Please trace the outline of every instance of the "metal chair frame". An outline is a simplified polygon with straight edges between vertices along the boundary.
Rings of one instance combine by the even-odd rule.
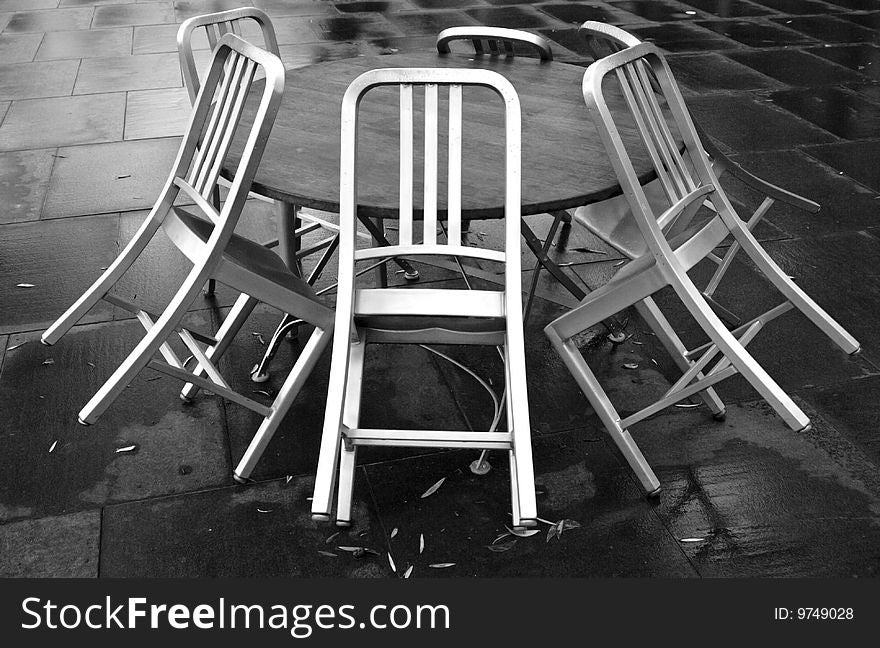
[[[764,196],[762,201],[751,215],[745,221],[749,230],[753,230],[777,200],[809,213],[816,213],[821,209],[818,203],[774,185],[758,177],[727,156],[695,120],[694,127],[718,177],[728,173],[751,189]],[[642,43],[637,37],[616,26],[594,21],[585,21],[577,31],[585,40],[591,52],[597,60],[605,56]],[[587,208],[575,213],[575,221],[592,231],[602,238],[608,238],[607,234],[613,227],[628,230],[630,238],[636,237],[625,245],[619,237],[615,237],[616,248],[630,258],[638,257],[645,249],[629,214],[621,213],[618,219],[629,222],[620,224],[609,223],[606,209],[605,218],[596,218],[594,212]],[[714,294],[740,248],[739,242],[734,241],[721,257],[711,253],[707,258],[719,265],[701,292],[724,320],[734,325],[742,324],[740,318],[720,304],[714,298]],[[652,190],[660,192],[656,182]],[[597,233],[597,228],[603,226],[601,233]]]
[[[549,41],[543,37],[526,31],[504,28],[480,26],[462,26],[448,28],[441,31],[436,40],[436,45],[439,53],[450,53],[450,43],[457,40],[471,40],[476,54],[502,55],[509,57],[515,56],[515,46],[519,44],[537,53],[542,61],[549,61],[553,60],[552,50]]]
[[[150,214],[129,243],[95,283],[41,336],[42,343],[52,345],[102,299],[135,314],[147,333],[80,412],[79,419],[82,424],[94,424],[138,373],[148,366],[185,382],[182,398],[191,398],[200,387],[260,414],[264,419],[235,471],[235,478],[246,480],[328,342],[334,311],[317,300],[310,286],[287,270],[286,265],[273,251],[233,234],[274,121],[284,89],[284,69],[278,57],[227,33],[218,40],[207,76],[197,95],[189,124],[170,174]],[[216,366],[258,301],[297,315],[316,327],[272,404],[267,406],[232,390]],[[156,316],[109,293],[138,258],[160,227],[194,265],[161,315]],[[208,279],[214,279],[242,293],[214,336],[186,329],[181,322]],[[219,211],[210,203],[251,86],[259,72],[266,76],[256,115],[239,164],[230,177],[229,195]],[[167,341],[176,332],[196,363],[190,371]],[[179,195],[195,205],[196,217],[174,204]]]
[[[622,268],[608,283],[587,296],[579,306],[550,323],[544,331],[648,493],[657,492],[661,485],[628,431],[630,426],[689,396],[702,392],[723,379],[740,372],[794,431],[807,428],[809,419],[747,351],[745,347],[769,321],[796,307],[846,353],[857,353],[860,344],[799,288],[772,260],[735,211],[721,187],[667,63],[657,47],[650,44],[639,44],[598,60],[587,69],[583,83],[584,99],[609,155],[648,251]],[[710,341],[690,351],[683,346],[673,355],[685,372],[658,401],[625,418],[620,416],[576,346],[574,337],[607,316],[634,305],[645,305],[651,296],[666,285],[671,287]],[[730,332],[686,273],[730,235],[757,268],[786,299],[783,303]],[[669,201],[663,212],[652,205],[640,184],[618,129],[619,124],[637,129]],[[630,114],[613,113],[606,104],[603,80],[623,92]],[[695,212],[708,200],[714,213],[707,223],[689,227]],[[657,308],[660,319],[650,322],[653,326],[668,327],[669,339],[681,344]]]
[[[350,521],[354,469],[357,447],[367,445],[493,449],[507,449],[510,461],[513,525],[534,526],[537,522],[525,365],[520,276],[520,106],[514,88],[503,76],[489,70],[457,69],[389,69],[368,71],[353,81],[342,98],[340,214],[342,234],[333,350],[328,398],[312,508],[313,519],[329,521],[336,482],[336,524],[345,525]],[[507,432],[369,429],[359,427],[359,405],[366,344],[487,344],[503,350],[506,389]],[[501,251],[463,245],[461,209],[462,97],[471,86],[490,88],[505,105],[505,248]],[[399,234],[397,244],[356,249],[358,161],[357,146],[359,107],[364,96],[384,85],[400,90],[400,191]],[[465,257],[504,264],[504,291],[415,288],[356,288],[354,264],[395,255]],[[414,123],[413,90],[425,94],[424,198],[421,228],[414,223]],[[438,198],[440,107],[442,93],[448,93],[448,187],[445,242],[437,240]]]
[[[280,57],[280,52],[274,27],[270,18],[264,11],[254,7],[242,7],[192,17],[184,21],[178,29],[177,38],[178,55],[185,86],[192,102],[196,98],[201,83],[194,53],[193,38],[199,29],[203,29],[211,49],[225,33],[231,33],[242,37],[247,24],[253,24],[260,28],[264,49]],[[300,276],[304,276],[302,259],[323,252],[305,280],[311,285],[315,283],[328,264],[338,245],[339,226],[311,214],[303,213],[298,206],[286,205],[252,192],[253,196],[268,202],[275,202],[280,215],[279,238],[266,243],[267,247],[280,246],[280,254]],[[269,341],[266,351],[253,376],[254,382],[263,382],[269,379],[268,368],[285,336],[294,335],[302,322],[286,314]],[[303,248],[302,241],[306,235],[319,229],[327,230],[331,234]],[[212,199],[215,207],[220,208],[219,187]],[[207,294],[213,294],[213,283],[208,284]]]

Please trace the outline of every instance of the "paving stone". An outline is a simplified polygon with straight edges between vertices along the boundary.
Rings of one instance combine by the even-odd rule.
[[[53,9],[59,6],[58,0],[0,0],[0,11],[36,10],[43,9]]]
[[[729,52],[725,54],[734,60],[793,87],[810,87],[824,85],[835,85],[849,81],[856,82],[863,79],[857,74],[834,64],[819,59],[800,50],[754,50],[742,52]]]
[[[12,33],[0,35],[0,56],[6,64],[14,63],[29,62],[33,60],[39,46],[44,37],[43,33],[24,33],[18,34]]]
[[[16,101],[7,112],[0,129],[0,150],[30,149],[113,141],[121,139],[125,106],[125,93],[110,93],[77,97],[62,97]]]
[[[343,5],[339,3],[315,2],[311,0],[253,0],[253,5],[262,9],[272,16],[290,16],[294,15],[309,16],[334,15],[334,6],[341,11],[345,11],[338,8]],[[393,2],[368,3],[363,4],[385,5],[390,8],[397,8],[400,4]],[[373,11],[384,12],[384,10],[377,8]],[[349,3],[355,5],[361,3]]]
[[[404,34],[382,17],[371,19],[360,19],[350,16],[324,18],[309,21],[313,30],[320,40],[327,41],[352,41],[362,39],[370,39],[385,38]]]
[[[158,88],[173,88],[180,87],[182,83],[178,58],[175,53],[161,53],[140,55],[121,58],[99,58],[82,60],[74,89],[74,94],[87,94]]]
[[[246,6],[254,6],[254,3],[248,0],[175,0],[174,5],[174,12],[175,20],[161,22],[180,22],[192,16],[223,11],[230,9]]]
[[[26,344],[6,353],[0,385],[0,401],[8,419],[3,431],[4,463],[0,486],[0,511],[4,520],[89,509],[112,502],[129,501],[232,484],[222,406],[215,398],[188,405],[179,400],[180,381],[146,369],[124,390],[99,421],[86,429],[77,422],[77,414],[144,334],[138,321],[77,326],[51,348],[40,345],[37,334],[11,335],[9,345]]]
[[[659,22],[664,22],[686,20],[692,20],[694,16],[685,12],[689,10],[683,8],[681,4],[664,0],[624,0],[622,1],[613,1],[609,2],[613,7],[622,9],[652,21]]]
[[[876,164],[878,149],[878,143],[870,141],[863,142],[847,142],[819,146],[805,147],[806,152],[844,173],[850,177],[870,187],[876,191],[880,191],[880,173]]]
[[[24,11],[12,14],[4,30],[10,33],[61,31],[76,29],[88,29],[92,19],[93,8],[89,7],[74,8],[32,11]]]
[[[814,0],[750,0],[756,3],[773,9],[782,13],[795,14],[828,13],[832,11],[841,11],[841,9],[833,6],[829,7],[828,4]]]
[[[47,150],[0,152],[0,202],[4,205],[0,209],[0,223],[8,223],[37,220],[40,216],[43,201],[47,190],[50,174],[54,159],[55,149]]]
[[[841,89],[825,87],[818,89],[778,91],[769,95],[772,102],[840,137],[852,140],[874,138],[880,130],[880,106]]]
[[[696,575],[675,542],[659,522],[649,502],[601,441],[584,441],[577,432],[533,442],[537,467],[538,516],[552,522],[570,520],[580,525],[564,531],[561,536],[548,539],[548,524],[539,523],[538,534],[519,538],[509,535],[510,488],[507,462],[497,453],[490,453],[491,471],[482,477],[472,474],[467,467],[476,454],[459,451],[366,467],[373,497],[386,529],[399,529],[389,541],[391,553],[400,572],[413,565],[412,577],[456,578],[469,577],[608,577],[612,576],[687,577]],[[420,496],[441,478],[446,478],[439,489],[428,497]],[[455,563],[448,568],[432,568],[431,564]],[[425,550],[419,552],[423,537]]]
[[[53,61],[47,62],[13,63],[0,65],[0,98],[17,100],[35,98],[62,96],[70,94],[79,63],[78,61]]]
[[[734,62],[719,53],[709,52],[707,53],[669,56],[669,61],[678,82],[697,94],[730,90],[745,90],[778,89],[782,87],[780,83],[744,65]]]
[[[834,141],[833,135],[806,122],[792,119],[790,115],[744,94],[723,96],[715,95],[688,98],[688,107],[704,129],[713,137],[737,151],[789,149],[797,145],[815,144]],[[743,124],[748,124],[749,128],[743,128]]]
[[[517,7],[513,8],[480,8],[465,10],[464,12],[479,23],[501,27],[522,29],[548,27],[554,23],[551,19],[533,10],[529,7]]]
[[[880,11],[866,13],[843,13],[840,17],[856,23],[876,30],[880,25]],[[850,0],[854,3],[864,3],[864,6],[859,8],[873,9],[877,5],[871,0]]]
[[[133,31],[133,37],[132,54],[136,55],[169,52],[177,52],[177,45],[176,38],[180,25],[176,24],[166,24],[164,25],[152,25],[134,26]],[[200,29],[194,32],[192,40],[192,46],[194,50],[206,50],[210,49],[204,29]]]
[[[98,57],[114,57],[119,59],[130,55],[132,46],[132,28],[117,28],[115,29],[97,29],[91,30],[46,32],[36,56],[36,60],[93,58]]]
[[[762,23],[739,20],[725,20],[723,21],[714,21],[698,22],[700,26],[751,47],[774,47],[788,45],[815,44],[815,40],[799,32],[769,23]]]
[[[806,401],[843,436],[864,452],[875,465],[880,465],[880,444],[876,432],[876,423],[878,419],[878,402],[876,395],[880,386],[880,377],[869,377],[864,379],[819,389],[800,392],[800,396]]]
[[[840,18],[824,15],[826,16],[803,16],[772,19],[777,23],[784,24],[787,28],[795,30],[822,41],[829,43],[847,43],[876,41],[877,35],[875,31]]]
[[[185,133],[191,113],[191,106],[188,93],[185,88],[131,91],[127,96],[124,138],[127,140],[181,136]]]
[[[637,15],[610,5],[587,5],[567,3],[565,4],[543,4],[538,7],[541,11],[550,15],[562,21],[579,25],[588,20],[593,20],[613,24],[625,24],[640,22],[641,18]]]
[[[654,43],[659,47],[668,51],[673,52],[708,50],[722,50],[740,47],[736,41],[689,23],[679,22],[648,27],[636,27],[629,30],[641,39]]]
[[[835,46],[815,48],[807,48],[807,52],[827,59],[856,71],[860,74],[876,81],[880,79],[880,47],[870,44],[860,44],[849,46]]]
[[[772,14],[773,11],[752,2],[741,0],[681,0],[684,4],[692,6],[706,13],[725,18],[733,18],[751,16],[758,16]]]
[[[388,19],[404,33],[409,35],[424,34],[436,34],[449,27],[479,24],[479,21],[461,11],[438,11],[427,13],[402,13],[389,16]]]
[[[808,433],[790,431],[764,404],[744,404],[729,408],[726,423],[693,423],[686,414],[671,413],[644,423],[636,438],[663,483],[658,512],[702,577],[745,575],[767,577],[876,576],[878,566],[876,522],[880,507],[876,465],[821,418],[813,416],[814,428]],[[844,543],[834,540],[842,535],[849,539]]]
[[[179,138],[163,138],[61,148],[56,162],[44,208],[44,217],[62,217],[150,208],[156,200],[170,171],[180,143]]]
[[[312,478],[295,478],[288,483],[281,481],[209,491],[192,495],[108,507],[103,515],[101,577],[238,577],[367,578],[386,577],[391,574],[380,524],[369,501],[357,494],[353,507],[353,526],[326,542],[338,529],[316,524],[311,520],[309,499],[313,491]],[[365,548],[361,553],[343,550],[338,546]],[[358,488],[355,492],[363,494],[366,489]]]
[[[95,578],[98,574],[101,516],[100,511],[92,510],[73,514],[21,521],[0,525],[0,577],[9,578]]]
[[[0,243],[0,274],[4,307],[0,316],[0,331],[5,332],[34,330],[47,326],[99,276],[101,267],[109,264],[117,254],[117,216],[5,225]],[[86,321],[93,321],[97,318],[108,319],[110,311],[109,305],[97,306],[94,314]],[[33,288],[18,288],[19,283],[34,284]]]
[[[141,25],[176,23],[173,3],[169,1],[157,2],[101,6],[95,8],[92,26],[96,28]]]

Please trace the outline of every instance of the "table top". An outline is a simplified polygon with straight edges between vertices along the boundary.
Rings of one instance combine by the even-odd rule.
[[[585,105],[581,88],[584,67],[558,62],[541,62],[537,59],[428,53],[400,55],[365,56],[320,63],[287,71],[284,97],[253,185],[255,192],[298,206],[337,212],[339,195],[339,124],[342,95],[352,80],[368,69],[395,67],[451,67],[492,69],[504,75],[518,92],[522,113],[522,215],[576,207],[620,194],[620,187]],[[364,140],[359,140],[361,178],[359,182],[359,212],[362,217],[395,217],[397,209],[398,99],[387,89],[382,89],[372,110],[362,104]],[[465,138],[470,133],[481,141],[477,158],[463,158],[462,214],[471,218],[494,218],[503,216],[503,175],[501,102],[487,94],[484,105],[471,109],[465,94]],[[636,171],[649,178],[649,164],[635,160]],[[233,146],[231,160],[235,163],[241,144]]]

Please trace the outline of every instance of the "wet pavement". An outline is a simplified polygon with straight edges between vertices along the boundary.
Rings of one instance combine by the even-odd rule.
[[[53,348],[39,345],[39,335],[111,261],[149,209],[170,167],[189,109],[175,54],[175,25],[191,15],[250,4],[240,0],[0,0],[0,442],[0,576],[294,576],[393,577],[412,567],[412,577],[567,576],[710,577],[877,576],[880,569],[880,313],[880,85],[880,5],[874,0],[688,0],[581,2],[493,0],[407,0],[373,1],[253,0],[272,16],[287,66],[390,51],[424,51],[445,26],[483,24],[533,30],[552,39],[556,59],[587,66],[591,58],[574,30],[587,18],[612,22],[667,50],[694,115],[727,151],[761,176],[823,204],[814,216],[776,204],[758,232],[771,255],[864,345],[861,354],[848,358],[803,319],[790,313],[767,327],[750,347],[766,369],[813,419],[811,432],[791,432],[739,377],[717,390],[728,405],[727,421],[715,423],[704,409],[671,409],[631,429],[663,485],[659,498],[646,498],[541,331],[561,311],[562,293],[544,276],[540,284],[550,299],[540,300],[527,326],[529,388],[541,532],[525,537],[508,535],[509,488],[506,461],[493,452],[491,473],[477,477],[467,469],[475,452],[366,449],[359,456],[352,527],[341,531],[310,520],[310,497],[327,384],[328,358],[324,357],[246,487],[230,476],[257,423],[251,412],[206,394],[187,406],[175,396],[180,383],[146,370],[95,426],[80,427],[75,414],[130,349],[141,327],[108,303],[97,308]],[[371,354],[364,396],[364,422],[484,429],[492,419],[492,401],[471,377],[421,348],[397,348]],[[634,313],[623,313],[630,341],[613,348],[599,329],[584,336],[582,350],[622,412],[630,412],[667,389],[677,372]],[[274,311],[259,309],[222,363],[232,385],[246,392],[277,389],[298,348],[295,340],[282,345],[270,383],[256,387],[248,375],[278,319]],[[157,240],[122,284],[122,294],[159,307],[186,268],[166,241]],[[564,229],[552,252],[585,287],[596,288],[614,272],[620,257],[582,231]],[[740,314],[774,303],[774,294],[743,263],[736,263],[718,299]],[[192,310],[193,323],[215,324],[235,297],[223,289]],[[270,205],[256,200],[249,205],[244,228],[253,237],[268,237],[273,228]],[[500,374],[492,352],[453,355],[497,386]],[[693,324],[661,293],[685,342],[698,342]],[[754,208],[756,197],[733,180],[724,181],[736,204]],[[450,281],[448,273],[423,266],[423,282]],[[497,237],[498,223],[473,223],[474,234]],[[547,232],[549,217],[529,217],[539,236]],[[566,519],[562,534],[547,532]]]

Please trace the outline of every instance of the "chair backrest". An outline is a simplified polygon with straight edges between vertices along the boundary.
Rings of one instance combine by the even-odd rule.
[[[463,26],[444,29],[438,36],[436,44],[439,53],[450,53],[450,42],[458,40],[471,40],[476,54],[503,55],[510,57],[515,55],[518,46],[521,51],[530,51],[537,54],[542,61],[549,61],[553,59],[552,51],[549,41],[541,36],[526,31],[504,28],[477,26]]]
[[[195,16],[184,21],[178,29],[177,41],[179,60],[185,86],[188,91],[191,102],[194,103],[200,87],[200,79],[194,51],[193,41],[198,29],[203,28],[209,45],[212,50],[224,34],[229,33],[244,37],[249,25],[257,27],[262,35],[262,44],[252,41],[273,54],[279,55],[279,49],[274,28],[268,15],[256,7],[243,7],[225,11]]]
[[[506,288],[509,299],[520,300],[520,260],[521,120],[518,96],[509,81],[493,71],[476,69],[391,68],[367,71],[350,84],[342,100],[340,188],[340,225],[342,233],[340,244],[339,296],[354,288],[354,261],[397,256],[437,255],[479,258],[505,264]],[[397,244],[356,250],[359,118],[365,97],[372,93],[383,102],[383,117],[390,104],[399,106],[399,145],[390,154],[399,158],[399,165],[388,164],[383,172],[399,174],[399,232]],[[498,131],[504,138],[499,155],[503,157],[504,191],[505,234],[504,251],[462,245],[462,157],[472,148],[485,150],[486,141],[471,142],[463,134],[463,108],[472,92],[480,114],[486,116],[487,95],[493,94],[503,108],[498,117]],[[362,158],[361,165],[375,165],[377,160],[387,160],[388,152],[370,150]],[[445,160],[446,210],[438,208],[441,167]],[[424,137],[416,123],[417,106],[413,95],[423,95]],[[421,209],[414,205],[419,163],[422,167],[421,193],[423,197]],[[438,221],[446,220],[445,242],[437,237]],[[521,312],[520,304],[510,304],[511,312]],[[394,129],[394,123],[382,123],[382,129]],[[417,160],[417,148],[423,148],[423,160]],[[447,127],[441,138],[441,123],[445,118]],[[440,151],[442,139],[446,141],[446,151]]]
[[[599,132],[632,211],[652,252],[669,254],[664,232],[681,231],[680,223],[688,224],[704,200],[710,200],[714,209],[726,221],[733,211],[718,182],[668,64],[658,48],[645,42],[597,60],[587,69],[583,81],[584,99]],[[648,160],[669,199],[662,212],[647,199],[634,168],[631,157]],[[627,149],[620,132],[637,132],[640,145]]]
[[[187,131],[184,136],[162,198],[154,210],[169,209],[180,193],[193,202],[200,215],[222,227],[215,227],[215,236],[229,237],[243,207],[279,107],[284,87],[285,71],[278,57],[231,34],[223,34],[214,50],[212,61],[196,99]],[[221,210],[217,210],[209,201],[217,186],[222,169],[230,184],[229,192]],[[252,124],[244,124],[241,120],[246,101],[257,103]],[[234,169],[230,169],[228,157],[235,139],[243,149],[236,151],[238,162]],[[240,127],[246,129],[245,133],[237,134]]]
[[[596,21],[586,21],[578,29],[579,36],[584,39],[591,53],[596,60],[630,47],[637,45],[642,42],[635,36],[616,26]]]

